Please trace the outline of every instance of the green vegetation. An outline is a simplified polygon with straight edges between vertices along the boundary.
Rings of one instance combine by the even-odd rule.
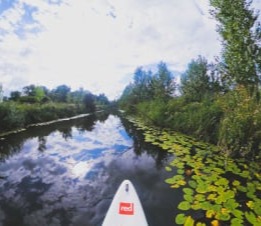
[[[260,169],[261,147],[261,92],[260,88],[261,60],[261,27],[257,20],[258,14],[251,7],[251,1],[239,0],[209,0],[213,9],[211,13],[218,22],[218,31],[222,38],[223,51],[218,63],[209,63],[204,57],[200,56],[189,63],[187,69],[181,76],[179,87],[175,82],[175,78],[165,64],[165,76],[160,76],[162,72],[159,67],[155,73],[138,68],[134,74],[134,81],[127,86],[119,102],[120,107],[125,110],[128,115],[133,115],[135,119],[128,119],[135,124],[139,130],[143,130],[145,141],[161,148],[175,155],[174,160],[166,167],[166,171],[173,172],[173,176],[164,180],[174,189],[179,189],[183,194],[183,199],[176,208],[180,211],[174,218],[176,225],[194,225],[198,226],[211,225],[230,225],[234,226],[253,225],[261,225],[261,173]],[[157,84],[164,84],[160,90]],[[199,139],[210,143],[198,142]]]
[[[53,90],[49,90],[43,86],[30,85],[23,88],[23,92],[17,91],[11,92],[9,100],[6,97],[4,102],[0,103],[0,133],[13,130],[24,128],[31,124],[50,121],[73,116],[85,113],[92,113],[98,110],[104,109],[109,106],[109,102],[106,96],[103,93],[97,96],[85,90],[81,89],[72,92],[69,86],[63,85],[59,86]]]
[[[221,152],[229,156],[253,158],[261,157],[261,117],[260,94],[261,52],[261,27],[257,20],[259,14],[251,8],[251,1],[241,0],[209,0],[212,8],[211,15],[218,21],[218,31],[222,39],[223,50],[219,62],[211,63],[201,55],[189,63],[186,71],[181,75],[180,84],[176,82],[177,78],[171,73],[166,64],[161,62],[155,72],[147,71],[140,67],[134,72],[134,81],[126,87],[119,101],[119,106],[129,114],[134,114],[147,123],[164,128],[169,128],[218,145]]]
[[[168,172],[172,171],[174,176],[166,179],[165,181],[171,188],[180,190],[183,194],[183,200],[176,206],[180,213],[176,215],[174,220],[177,225],[195,225],[199,226],[214,225],[233,225],[237,226],[250,225],[261,225],[261,175],[260,166],[257,162],[249,164],[248,160],[242,158],[240,159],[231,158],[224,155],[219,155],[219,151],[217,147],[206,143],[200,142],[191,137],[186,136],[170,130],[162,130],[157,127],[147,126],[140,120],[129,117],[129,121],[135,124],[138,129],[143,131],[145,137],[145,141],[161,148],[175,155],[174,159],[170,164],[165,167]]]

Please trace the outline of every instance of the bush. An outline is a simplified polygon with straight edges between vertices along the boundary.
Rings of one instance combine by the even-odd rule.
[[[55,103],[39,104],[20,104],[11,102],[8,102],[0,104],[0,133],[20,128],[23,128],[31,124],[50,121],[55,120],[61,118],[71,117],[85,112],[83,106],[72,104]]]
[[[14,103],[10,102],[11,103],[1,103],[0,106],[0,132],[4,132],[10,130],[12,130],[24,127],[25,123],[25,119],[23,111],[20,110]]]
[[[242,86],[238,86],[235,90],[231,91],[224,96],[219,99],[218,103],[222,108],[224,112],[224,116],[221,123],[219,134],[219,144],[229,155],[238,156],[255,156],[259,150],[259,146],[261,142],[261,107],[259,102],[257,98],[253,97],[250,93],[246,88]]]
[[[168,123],[169,127],[175,130],[186,134],[195,136],[196,137],[209,142],[216,143],[218,138],[218,133],[219,125],[222,115],[222,110],[217,103],[209,101],[201,102],[195,102],[187,103],[181,98],[177,98],[179,99],[174,99],[169,102],[168,107],[168,116],[169,114]]]
[[[160,127],[164,127],[166,123],[167,114],[166,116],[166,114],[167,104],[160,100],[154,100],[152,101],[151,101],[140,103],[137,106],[137,110],[140,117],[141,117],[148,122]]]

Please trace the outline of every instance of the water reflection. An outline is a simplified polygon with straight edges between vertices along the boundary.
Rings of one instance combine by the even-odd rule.
[[[148,219],[150,225],[172,225],[173,207],[175,197],[171,198],[170,189],[163,182],[168,176],[163,167],[169,159],[168,155],[144,143],[142,135],[137,132],[133,126],[126,121],[114,115],[104,114],[100,114],[83,118],[54,124],[46,126],[32,128],[24,132],[10,136],[0,142],[1,153],[3,153],[0,165],[0,200],[0,224],[5,226],[14,225],[84,225],[93,226],[100,225],[111,201],[113,194],[122,180],[127,178],[132,180],[141,196]]]
[[[142,132],[142,131],[136,129],[129,121],[124,118],[121,118],[121,121],[125,129],[129,136],[133,139],[134,143],[133,148],[134,146],[134,153],[135,151],[136,155],[140,155],[144,153],[146,153],[155,159],[155,163],[157,168],[160,169],[169,161],[169,157],[170,157],[173,155],[165,151],[159,150],[159,148],[155,146],[150,143],[145,142],[143,133]]]

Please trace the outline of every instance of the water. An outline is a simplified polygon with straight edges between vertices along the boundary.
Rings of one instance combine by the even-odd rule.
[[[150,226],[169,225],[175,225],[174,220],[177,205],[183,197],[163,182],[171,175],[165,171],[165,165],[173,159],[172,155],[144,143],[142,134],[126,121],[117,116],[104,114],[97,116],[90,116],[65,122],[61,122],[46,126],[32,128],[26,131],[8,137],[0,143],[0,150],[2,154],[0,165],[0,226],[33,226],[37,225],[60,226],[72,225],[83,226],[97,226],[101,224],[115,192],[123,179],[131,179],[141,199],[148,222]]]

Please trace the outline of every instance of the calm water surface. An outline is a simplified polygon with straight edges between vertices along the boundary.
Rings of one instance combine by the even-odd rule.
[[[32,128],[24,132],[7,137],[0,142],[1,159],[0,166],[0,226],[33,226],[37,225],[60,226],[72,225],[83,226],[97,226],[101,224],[115,192],[122,180],[129,179],[133,182],[140,197],[150,226],[161,226],[175,225],[174,218],[177,204],[183,197],[163,182],[171,175],[165,171],[165,166],[174,157],[167,153],[145,143],[141,134],[130,124],[125,120],[113,115],[103,114],[54,124],[46,126]]]

